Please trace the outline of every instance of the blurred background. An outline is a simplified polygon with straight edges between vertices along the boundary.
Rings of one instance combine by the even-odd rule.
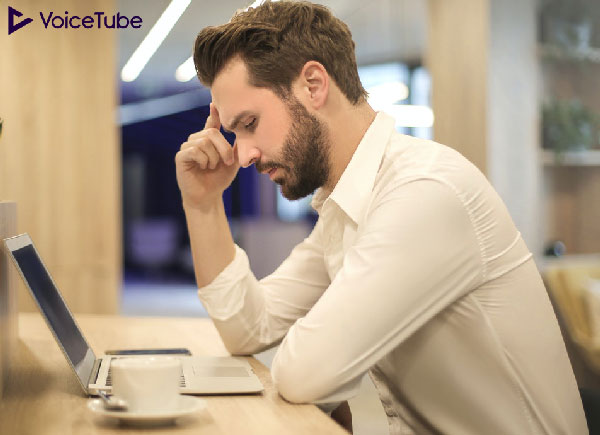
[[[206,316],[197,298],[189,243],[175,175],[174,156],[188,135],[203,128],[211,93],[199,84],[190,59],[194,38],[203,27],[226,22],[236,10],[249,7],[250,1],[156,0],[23,0],[0,3],[0,23],[6,23],[9,4],[35,21],[10,35],[0,32],[0,118],[5,119],[0,147],[0,199],[17,201],[19,232],[29,232],[74,312],[134,315]],[[536,260],[556,307],[580,385],[597,385],[600,335],[600,303],[596,303],[600,289],[600,44],[600,3],[594,0],[322,0],[352,30],[361,80],[368,90],[373,107],[393,114],[399,132],[439,141],[460,151],[483,171],[501,195]],[[288,202],[268,179],[251,168],[241,170],[224,197],[234,238],[247,252],[257,277],[266,276],[309,233],[317,218],[307,200]],[[99,11],[143,18],[141,29],[44,29],[38,12],[84,16]],[[35,310],[30,297],[21,289],[20,310]]]

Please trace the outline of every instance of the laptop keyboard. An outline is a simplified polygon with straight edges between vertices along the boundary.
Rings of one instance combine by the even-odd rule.
[[[106,381],[106,385],[112,387],[112,369],[110,366],[109,369]],[[180,378],[180,387],[182,388],[186,387],[186,382],[185,377],[183,373],[183,371],[181,371]]]

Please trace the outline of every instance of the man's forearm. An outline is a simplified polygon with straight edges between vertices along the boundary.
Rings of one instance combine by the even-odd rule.
[[[184,207],[192,252],[196,279],[198,287],[203,287],[207,285],[234,259],[235,249],[233,240],[225,212],[223,202],[220,200],[209,207],[198,208]]]

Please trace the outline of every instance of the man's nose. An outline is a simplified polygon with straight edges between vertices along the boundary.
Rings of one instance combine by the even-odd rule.
[[[260,151],[256,147],[249,143],[245,141],[240,141],[236,141],[239,162],[242,167],[246,168],[260,160]]]

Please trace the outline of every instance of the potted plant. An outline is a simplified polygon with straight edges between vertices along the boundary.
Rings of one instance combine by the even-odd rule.
[[[567,100],[559,100],[553,99],[544,105],[542,114],[543,144],[545,148],[549,148],[554,151],[558,162],[566,151],[582,151],[598,145],[598,128],[600,124],[598,116],[592,111],[584,106],[580,101],[575,99]]]

